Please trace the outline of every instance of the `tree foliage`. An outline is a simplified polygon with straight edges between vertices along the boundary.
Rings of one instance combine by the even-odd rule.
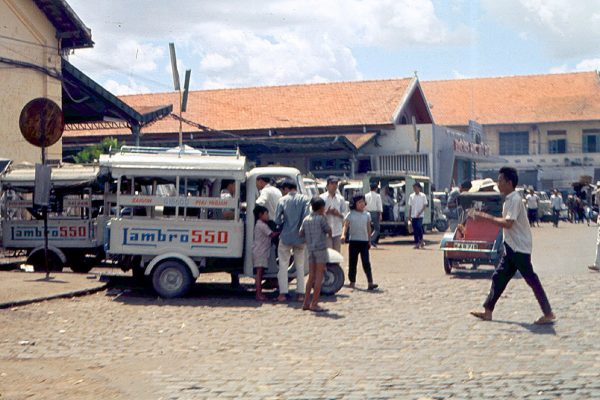
[[[119,143],[117,138],[108,137],[103,139],[99,144],[92,145],[86,147],[75,155],[74,158],[75,162],[81,164],[90,163],[94,162],[98,160],[101,154],[108,154],[112,150],[117,150],[121,148],[125,143]]]

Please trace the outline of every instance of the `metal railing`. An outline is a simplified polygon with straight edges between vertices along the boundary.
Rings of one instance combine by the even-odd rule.
[[[122,154],[126,153],[141,154],[162,154],[166,153],[179,154],[189,154],[207,156],[239,157],[240,155],[239,148],[234,150],[232,149],[211,149],[181,148],[183,149],[160,147],[136,146],[122,146],[119,152]]]

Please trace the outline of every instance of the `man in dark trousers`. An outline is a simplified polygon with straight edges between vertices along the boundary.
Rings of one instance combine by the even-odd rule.
[[[483,305],[485,311],[471,311],[472,315],[486,321],[492,320],[492,315],[495,305],[509,282],[518,270],[532,289],[544,315],[533,323],[538,324],[552,324],[556,319],[540,281],[531,264],[532,242],[532,236],[526,210],[519,193],[514,190],[518,182],[518,173],[513,167],[504,167],[499,170],[498,187],[501,193],[506,196],[503,207],[502,217],[497,217],[472,209],[469,213],[470,217],[487,220],[503,228],[505,252],[499,264],[492,277],[492,285],[488,296]]]

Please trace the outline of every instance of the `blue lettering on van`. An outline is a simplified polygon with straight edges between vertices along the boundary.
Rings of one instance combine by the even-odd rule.
[[[150,228],[123,228],[123,245],[134,246],[156,247],[160,243],[167,243],[184,244],[190,242],[190,230],[186,229],[172,229]]]

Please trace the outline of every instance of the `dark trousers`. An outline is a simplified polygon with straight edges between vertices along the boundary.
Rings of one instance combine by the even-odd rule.
[[[537,275],[533,270],[530,254],[515,252],[506,244],[504,243],[506,251],[492,277],[492,285],[488,296],[483,305],[485,309],[493,311],[498,300],[509,282],[518,270],[532,290],[544,314],[547,315],[552,312],[548,299]]]
[[[537,222],[537,214],[538,210],[536,209],[529,209],[527,210],[528,214],[529,225],[534,225],[535,222]]]
[[[359,254],[361,258],[362,266],[369,284],[373,282],[373,280],[370,261],[369,256],[369,241],[349,241],[349,271],[348,273],[349,281],[353,283],[356,282],[357,267],[358,259]]]
[[[423,239],[424,230],[423,225],[423,219],[422,217],[420,218],[412,218],[411,222],[412,222],[414,240],[415,244],[419,244]]]
[[[558,226],[560,214],[560,210],[553,209],[553,225],[557,227]]]

